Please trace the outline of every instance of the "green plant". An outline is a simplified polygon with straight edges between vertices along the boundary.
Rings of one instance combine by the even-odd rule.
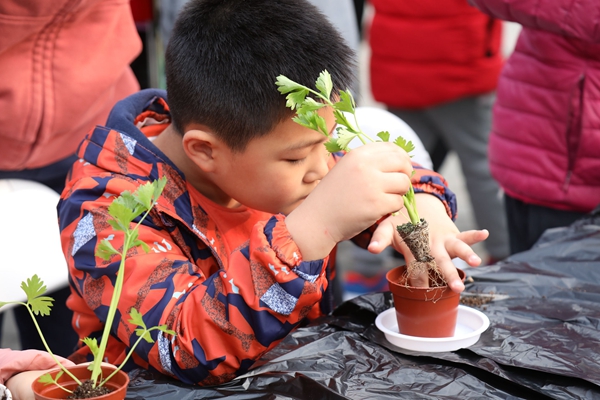
[[[88,368],[91,372],[92,388],[101,388],[115,374],[121,369],[131,356],[135,348],[143,339],[152,344],[150,332],[157,330],[173,335],[177,334],[165,325],[150,327],[146,326],[140,313],[134,307],[129,312],[129,322],[139,327],[135,330],[138,338],[131,347],[124,360],[109,376],[101,378],[101,364],[103,359],[122,290],[125,265],[128,251],[138,246],[142,247],[145,252],[149,252],[149,246],[138,238],[138,228],[147,216],[166,185],[166,177],[161,179],[141,185],[135,192],[124,191],[119,197],[115,198],[109,207],[108,212],[111,217],[107,222],[112,226],[113,230],[123,232],[124,237],[123,248],[119,251],[111,243],[112,238],[103,238],[96,251],[96,256],[108,262],[114,256],[120,256],[120,263],[105,324],[99,346],[95,338],[86,338],[82,341],[88,346],[93,356],[93,360]],[[63,373],[67,374],[80,385],[83,384],[65,368],[60,364],[48,345],[35,318],[36,315],[46,316],[50,314],[53,301],[52,297],[42,296],[47,289],[39,276],[35,275],[20,284],[27,297],[27,302],[14,301],[0,302],[0,307],[9,304],[17,304],[24,305],[28,310],[30,314],[46,350],[62,369],[54,378],[49,374],[45,374],[40,377],[40,382],[59,385],[56,381]],[[140,216],[139,220],[131,227],[133,221]],[[67,393],[71,391],[61,386]]]
[[[278,76],[275,82],[280,93],[286,96],[286,106],[295,111],[297,115],[292,119],[298,124],[321,133],[330,139],[324,144],[329,152],[350,151],[349,145],[355,138],[365,144],[369,142],[382,141],[388,142],[390,138],[390,133],[386,131],[379,132],[376,139],[372,138],[361,130],[356,115],[356,104],[350,91],[341,89],[332,101],[333,82],[328,71],[324,69],[315,82],[316,90],[295,82],[282,74]],[[427,222],[419,217],[417,209],[414,189],[411,184],[408,191],[403,197],[404,207],[408,214],[409,222],[397,226],[397,231],[415,258],[409,265],[408,272],[409,278],[416,276],[426,271],[434,277],[433,282],[445,283],[430,252],[428,226]],[[335,136],[330,135],[327,129],[325,120],[317,111],[326,106],[332,107],[337,126]],[[409,154],[415,148],[413,143],[399,136],[393,142]]]

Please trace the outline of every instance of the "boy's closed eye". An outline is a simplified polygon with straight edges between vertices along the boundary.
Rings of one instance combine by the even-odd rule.
[[[298,164],[304,162],[306,159],[306,157],[298,159],[286,159],[285,161],[291,164]]]

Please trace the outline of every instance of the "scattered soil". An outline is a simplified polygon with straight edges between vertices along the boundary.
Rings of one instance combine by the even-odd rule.
[[[110,389],[105,386],[93,388],[93,380],[86,380],[79,386],[74,390],[72,394],[67,397],[67,399],[87,399],[94,398],[110,393]]]
[[[493,297],[489,296],[481,296],[478,295],[474,296],[461,296],[460,300],[460,304],[471,307],[481,307],[493,301]],[[483,307],[484,309],[487,307]]]
[[[466,306],[482,308],[484,310],[488,309],[485,305],[497,299],[506,297],[502,294],[491,291],[492,292],[480,293],[474,293],[470,292],[469,295],[465,295],[460,297],[460,303]]]

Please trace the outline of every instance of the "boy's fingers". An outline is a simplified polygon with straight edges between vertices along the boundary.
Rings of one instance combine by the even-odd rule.
[[[369,252],[374,254],[378,254],[382,252],[385,248],[389,246],[392,242],[394,232],[391,230],[383,226],[387,224],[387,222],[382,222],[376,229],[373,234],[370,242],[367,248]]]
[[[465,289],[464,284],[460,278],[457,270],[455,265],[454,265],[449,257],[442,257],[436,259],[437,264],[441,271],[448,285],[453,292],[460,293]]]
[[[474,230],[464,231],[458,234],[456,237],[468,245],[472,245],[480,242],[486,240],[489,236],[489,231],[485,229],[481,230]]]
[[[447,245],[447,250],[448,254],[452,257],[457,257],[467,262],[470,266],[474,267],[478,266],[482,262],[481,258],[477,255],[469,245],[463,241],[456,238],[450,241]]]

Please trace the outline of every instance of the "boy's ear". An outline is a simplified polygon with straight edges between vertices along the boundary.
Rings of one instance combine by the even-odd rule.
[[[182,143],[184,151],[190,160],[194,162],[199,168],[206,172],[210,172],[214,171],[218,150],[222,144],[211,132],[201,129],[193,129],[185,132]]]

